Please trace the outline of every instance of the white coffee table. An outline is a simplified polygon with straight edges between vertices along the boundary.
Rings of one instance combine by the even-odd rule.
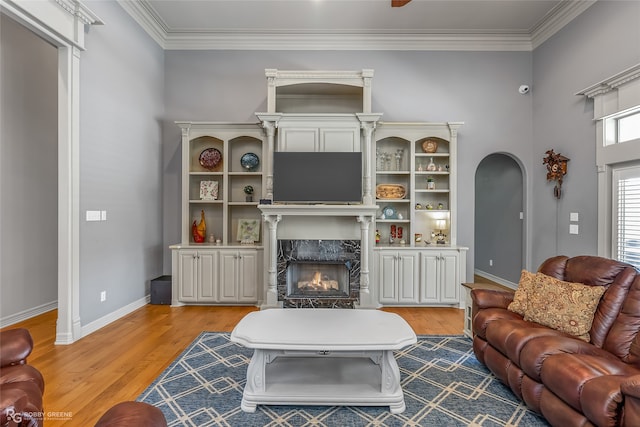
[[[255,351],[247,370],[247,380],[242,399],[241,408],[246,412],[255,412],[257,404],[274,405],[327,405],[390,406],[391,413],[402,413],[405,409],[404,395],[400,384],[400,372],[392,352],[417,342],[416,335],[406,321],[396,314],[375,310],[349,309],[270,309],[250,313],[241,320],[231,334],[231,340]]]

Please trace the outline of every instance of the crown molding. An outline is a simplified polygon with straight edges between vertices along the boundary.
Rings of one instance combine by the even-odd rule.
[[[548,14],[545,20],[528,32],[403,32],[393,31],[376,33],[355,31],[286,31],[226,30],[222,31],[208,30],[174,29],[169,27],[147,0],[117,0],[123,8],[164,50],[359,50],[436,51],[531,51],[549,38],[594,3],[597,0],[564,1]]]
[[[532,47],[535,49],[559,31],[575,18],[594,4],[598,0],[580,0],[576,1],[562,2],[555,8],[539,23],[532,29],[531,34]]]
[[[461,50],[486,51],[531,51],[531,43],[528,35],[461,34],[369,34],[342,32],[311,33],[297,32],[210,32],[192,33],[170,33],[164,43],[164,49],[169,50],[330,50],[386,50],[425,51],[438,50],[442,51]]]
[[[153,7],[145,0],[132,1],[130,0],[117,0],[119,5],[138,23],[161,48],[165,49],[165,42],[170,29],[163,19],[159,16]]]

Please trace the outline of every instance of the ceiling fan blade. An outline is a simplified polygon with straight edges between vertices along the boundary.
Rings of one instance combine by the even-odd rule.
[[[391,6],[394,7],[401,7],[405,5],[411,1],[412,0],[391,0]]]

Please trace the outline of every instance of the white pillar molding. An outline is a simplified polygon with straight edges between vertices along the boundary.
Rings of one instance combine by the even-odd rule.
[[[372,187],[372,169],[373,171],[372,162],[373,133],[375,129],[377,121],[381,118],[382,114],[371,114],[357,113],[356,115],[361,122],[362,136],[362,154],[364,162],[363,163],[363,205],[370,205],[374,204],[375,197],[373,196]]]
[[[280,214],[269,214],[263,213],[263,217],[266,224],[268,224],[268,247],[266,248],[268,252],[267,256],[269,260],[267,267],[267,288],[262,308],[271,308],[282,307],[278,301],[277,288],[277,226],[282,217]]]
[[[278,122],[281,118],[283,114],[256,113],[256,115],[261,122],[266,134],[267,140],[267,145],[266,150],[263,150],[263,171],[266,177],[265,190],[265,198],[272,200],[273,198],[273,157],[272,157],[275,147],[275,138]]]
[[[357,215],[356,220],[360,223],[361,235],[361,256],[360,289],[360,295],[358,308],[375,308],[378,306],[370,289],[370,278],[369,261],[371,253],[370,252],[370,226],[374,220],[374,215]]]
[[[17,0],[0,0],[0,7],[4,13],[58,48],[58,279],[58,314],[55,344],[70,344],[81,338],[81,324],[79,312],[79,226],[80,222],[79,201],[79,143],[80,125],[79,121],[80,63],[80,53],[84,48],[85,25],[102,25],[100,19],[78,0],[47,0],[39,1]]]

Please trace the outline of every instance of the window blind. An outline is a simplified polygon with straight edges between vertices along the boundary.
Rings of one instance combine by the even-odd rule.
[[[614,229],[614,247],[617,259],[633,265],[640,270],[640,166],[636,167],[627,168],[614,170],[614,180],[616,200],[614,206],[616,211],[614,217],[616,223]]]

